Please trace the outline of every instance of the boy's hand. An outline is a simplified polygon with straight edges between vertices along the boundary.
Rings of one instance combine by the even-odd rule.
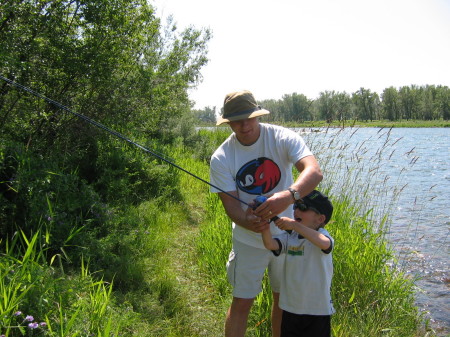
[[[281,217],[275,221],[276,226],[281,229],[284,230],[293,230],[293,224],[296,221],[287,217]]]

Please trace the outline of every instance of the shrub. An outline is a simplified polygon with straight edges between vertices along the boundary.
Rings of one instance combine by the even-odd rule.
[[[63,252],[64,248],[69,245],[76,245],[83,239],[72,240],[87,227],[96,228],[103,216],[103,206],[97,193],[83,180],[78,176],[76,170],[68,172],[58,167],[58,158],[46,158],[32,153],[21,145],[15,144],[3,147],[0,159],[0,195],[2,199],[2,221],[1,234],[11,238],[19,228],[29,237],[42,227],[42,231],[46,236],[47,251],[51,255]]]

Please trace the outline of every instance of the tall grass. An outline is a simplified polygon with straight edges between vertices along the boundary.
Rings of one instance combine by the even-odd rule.
[[[37,191],[31,200],[36,211],[27,220],[34,230],[28,234],[19,232],[12,237],[4,238],[0,246],[5,248],[0,256],[0,335],[13,336],[163,336],[179,337],[192,336],[218,336],[222,335],[225,313],[231,299],[231,289],[226,279],[225,266],[231,246],[231,224],[218,198],[205,183],[165,163],[158,163],[146,157],[138,157],[130,167],[127,162],[140,154],[123,147],[113,149],[111,159],[105,149],[103,161],[105,174],[101,187],[114,206],[96,203],[105,215],[83,227],[82,232],[77,232],[79,221],[75,216],[65,219],[65,230],[58,232],[60,243],[55,247],[51,230],[61,222],[47,223],[66,210],[61,203],[72,205],[84,198],[83,204],[88,206],[99,199],[90,197],[91,189],[74,189],[75,193],[65,194],[57,198],[40,198]],[[395,257],[386,241],[385,232],[389,222],[388,211],[395,193],[390,192],[379,197],[374,192],[382,189],[385,177],[379,177],[375,158],[370,169],[370,185],[360,190],[356,187],[369,167],[347,166],[349,153],[357,164],[362,155],[378,156],[361,144],[355,149],[341,140],[338,133],[326,135],[329,139],[320,142],[313,132],[307,138],[323,167],[327,177],[321,186],[333,199],[336,209],[334,221],[328,225],[336,240],[333,298],[338,311],[333,318],[334,336],[420,336],[421,318],[413,304],[413,280],[408,279],[397,267]],[[181,138],[170,147],[157,149],[162,153],[169,154],[178,165],[209,182],[208,159],[211,153],[230,132],[224,129],[212,132],[201,130],[199,134],[203,141],[194,151],[183,145]],[[271,290],[265,277],[262,292],[257,298],[249,320],[248,336],[270,336]],[[63,172],[38,181],[47,183],[54,181],[57,187],[65,185]],[[30,179],[21,181],[23,191],[29,186],[42,186]],[[35,176],[41,171],[26,169],[27,176]],[[69,259],[73,253],[80,254],[80,259]],[[394,142],[387,137],[384,149]],[[390,136],[386,130],[379,133],[381,137]],[[131,179],[116,179],[124,173]],[[341,177],[341,170],[353,175]],[[112,180],[113,190],[107,188]]]
[[[147,202],[135,207],[130,206],[126,214],[114,217],[109,223],[112,234],[100,239],[96,246],[85,247],[88,256],[89,249],[96,250],[95,257],[101,256],[105,265],[112,263],[108,269],[90,271],[89,263],[82,261],[78,271],[72,267],[70,272],[66,273],[62,264],[49,265],[45,256],[45,248],[39,244],[44,234],[39,231],[30,239],[21,234],[28,248],[22,252],[17,250],[17,237],[4,253],[0,255],[0,336],[50,336],[54,337],[97,336],[103,337],[122,336],[166,336],[179,337],[200,335],[198,325],[204,329],[204,324],[198,324],[199,320],[192,322],[193,314],[206,316],[190,307],[188,302],[192,296],[190,292],[195,281],[199,284],[198,294],[204,291],[195,273],[189,276],[194,282],[185,287],[180,282],[189,255],[185,254],[189,241],[183,239],[183,231],[193,224],[187,222],[187,207],[176,203],[159,204],[154,202]],[[96,261],[97,268],[103,262]]]
[[[400,139],[394,139],[391,135],[391,129],[379,129],[377,133],[371,136],[365,135],[364,129],[352,128],[345,129],[323,129],[319,132],[312,132],[304,134],[304,138],[315,154],[325,174],[325,178],[321,184],[321,188],[341,201],[350,201],[357,206],[359,215],[367,216],[370,221],[380,226],[380,230],[384,229],[389,216],[396,204],[406,183],[402,180],[402,173],[405,168],[400,168],[393,170],[385,167],[391,165],[391,158],[397,155],[395,146]],[[414,159],[409,163],[414,166]],[[392,172],[396,172],[395,176]]]
[[[94,280],[84,264],[79,275],[67,275],[47,264],[43,256],[43,249],[38,244],[42,232],[38,232],[31,238],[27,238],[23,233],[19,234],[26,243],[27,249],[21,253],[16,251],[16,237],[3,255],[0,256],[0,333],[6,336],[76,336],[94,333],[98,336],[118,336],[118,332],[123,324],[129,321],[123,313],[112,308],[111,284]]]
[[[44,194],[32,199],[32,208],[38,210],[26,218],[30,237],[25,232],[0,238],[0,335],[13,336],[91,336],[174,336],[199,335],[204,331],[211,331],[208,321],[199,324],[204,317],[214,317],[209,313],[197,312],[196,308],[207,303],[205,289],[193,265],[188,266],[188,261],[193,261],[190,244],[195,234],[195,221],[202,216],[203,196],[208,195],[203,182],[198,186],[198,193],[194,193],[192,180],[180,171],[163,163],[158,163],[132,149],[118,147],[111,152],[112,160],[106,151],[102,153],[107,163],[103,169],[112,173],[103,177],[102,185],[108,198],[112,198],[111,204],[99,204],[104,215],[93,225],[83,227],[83,231],[78,231],[77,222],[66,216],[63,230],[60,222],[55,221],[56,216],[65,210],[60,200],[82,200],[86,205],[92,201],[83,193],[61,194],[61,198],[49,198]],[[142,167],[149,179],[127,180],[129,176],[136,176],[134,169]],[[197,154],[185,164],[193,166],[190,170],[195,173],[195,165],[206,167]],[[138,162],[132,170],[127,170],[127,160],[117,152],[127,152],[126,158],[138,157],[133,163]],[[196,307],[191,307],[193,285],[199,295]],[[21,179],[22,190],[38,184]],[[25,168],[25,173],[38,175],[41,171]],[[56,246],[62,249],[53,249],[55,237],[63,243]],[[180,192],[178,177],[183,177],[183,184]],[[114,189],[106,191],[111,181]],[[189,191],[190,197],[183,194],[183,190]],[[25,200],[22,205],[28,206],[30,200]],[[7,227],[13,233],[14,224]],[[160,152],[172,153],[168,148]],[[64,177],[62,173],[51,177]],[[61,230],[54,236],[55,229]],[[186,157],[184,152],[179,157]]]
[[[351,142],[352,135],[343,137],[343,131],[336,131],[321,135],[314,133],[304,135],[319,161],[326,177],[319,188],[327,193],[333,201],[335,208],[332,222],[326,226],[335,239],[336,245],[333,255],[335,270],[332,289],[332,295],[336,312],[332,319],[333,336],[345,337],[366,336],[387,336],[404,337],[432,335],[433,331],[426,331],[426,322],[419,312],[414,302],[414,279],[409,278],[399,267],[395,254],[390,246],[386,237],[390,222],[389,215],[402,190],[401,177],[393,177],[387,176],[381,165],[382,159],[393,155],[393,147],[397,140],[391,139],[389,130],[382,130],[376,135],[380,148],[374,148],[370,138],[359,143]],[[219,200],[216,196],[209,196],[207,204],[207,219],[202,227],[198,242],[202,265],[208,273],[211,281],[222,296],[231,296],[231,290],[226,282],[226,273],[224,268],[231,245],[231,225],[223,210]],[[271,292],[265,277],[262,292],[256,300],[248,324],[248,336],[270,336],[270,314]],[[390,179],[398,179],[398,188],[387,189],[386,182]],[[345,132],[356,133],[359,129],[349,129]],[[217,141],[217,134],[211,136]]]

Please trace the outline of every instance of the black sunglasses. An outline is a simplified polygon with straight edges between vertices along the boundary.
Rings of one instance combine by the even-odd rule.
[[[301,210],[299,211],[304,211],[311,210],[319,214],[321,213],[316,209],[314,207],[310,207],[306,205],[303,201],[304,200],[300,200],[296,202],[295,202],[293,206],[294,210],[297,209]]]

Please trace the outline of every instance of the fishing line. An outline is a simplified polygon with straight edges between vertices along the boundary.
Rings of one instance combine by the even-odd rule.
[[[9,84],[27,92],[37,97],[42,99],[51,104],[59,108],[76,116],[81,119],[133,145],[154,156],[163,161],[188,174],[195,178],[224,193],[238,201],[250,207],[250,205],[237,197],[229,193],[196,175],[190,172],[162,156],[154,151],[147,148],[133,141],[122,134],[116,131],[111,129],[104,125],[90,118],[79,113],[73,111],[67,107],[62,104],[43,95],[25,86],[11,80],[0,75],[0,79],[4,80]]]

